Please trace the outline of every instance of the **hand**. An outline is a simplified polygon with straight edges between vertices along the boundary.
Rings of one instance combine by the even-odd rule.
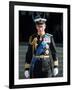
[[[29,78],[29,70],[25,70],[24,74],[25,78]]]
[[[54,68],[54,72],[53,73],[55,77],[58,73],[58,68],[56,68],[58,67]]]

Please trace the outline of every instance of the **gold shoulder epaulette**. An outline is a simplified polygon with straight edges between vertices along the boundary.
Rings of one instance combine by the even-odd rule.
[[[33,35],[29,37],[29,44],[32,45],[32,41]]]
[[[29,43],[30,45],[34,45],[36,43],[37,39],[37,38],[34,33],[33,35],[31,35],[29,39]]]

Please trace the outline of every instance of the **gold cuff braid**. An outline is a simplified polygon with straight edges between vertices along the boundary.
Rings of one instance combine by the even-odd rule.
[[[58,60],[55,60],[54,62],[54,66],[58,66]]]
[[[24,66],[25,69],[30,68],[30,64],[27,64],[27,62]]]

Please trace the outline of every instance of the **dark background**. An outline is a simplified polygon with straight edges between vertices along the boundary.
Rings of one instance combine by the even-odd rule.
[[[47,19],[46,26],[47,24],[46,31],[46,32],[52,34],[54,37],[55,43],[61,43],[62,45],[63,41],[63,14],[61,13],[54,13],[48,12],[50,13],[46,12],[39,12],[25,11],[19,11],[19,42],[28,42],[29,38],[29,36],[36,32],[35,25],[35,23],[33,21],[32,15],[35,15],[35,13],[39,13],[40,14],[44,13],[45,17]]]

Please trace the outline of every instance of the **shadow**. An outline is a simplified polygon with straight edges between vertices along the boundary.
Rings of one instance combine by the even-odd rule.
[[[9,88],[9,85],[5,85],[6,88]]]

